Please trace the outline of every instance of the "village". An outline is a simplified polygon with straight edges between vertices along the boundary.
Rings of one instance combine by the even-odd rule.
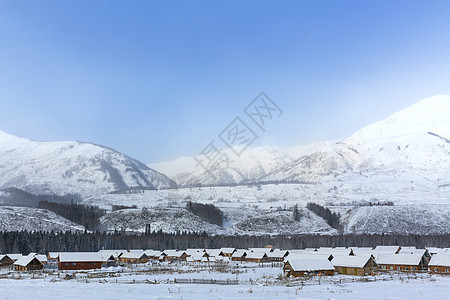
[[[27,255],[17,254],[8,254],[0,255],[0,267],[2,271],[21,272],[37,272],[41,270],[75,271],[80,270],[99,270],[115,267],[129,268],[140,265],[169,265],[173,264],[191,266],[195,269],[204,266],[222,266],[252,263],[260,267],[277,267],[281,270],[284,277],[297,277],[332,276],[336,274],[359,276],[373,276],[383,273],[425,273],[450,275],[450,248],[439,248],[431,247],[424,249],[407,246],[345,247],[330,248],[326,247],[284,250],[276,249],[271,246],[263,248],[238,249],[229,247],[217,249],[202,249],[168,250],[161,251],[153,250],[101,250],[97,252],[50,252],[46,255],[33,253]]]

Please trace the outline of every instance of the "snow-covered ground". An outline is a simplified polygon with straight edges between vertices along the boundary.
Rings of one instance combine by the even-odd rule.
[[[280,279],[281,267],[259,267],[244,264],[235,269],[235,274],[204,269],[197,272],[191,267],[180,267],[180,271],[154,271],[140,274],[138,270],[114,274],[119,277],[106,277],[96,278],[92,272],[90,278],[86,278],[86,274],[76,274],[74,279],[64,280],[62,275],[48,275],[44,278],[38,275],[33,279],[31,274],[21,274],[22,279],[0,279],[0,293],[3,299],[27,299],[31,297],[39,299],[214,299],[403,299],[450,299],[450,277],[424,274],[414,275],[379,275],[375,277],[364,278],[342,275],[310,279],[302,284],[300,280],[294,280]],[[238,279],[239,284],[235,285],[201,284],[176,284],[173,280],[182,278],[199,279]]]

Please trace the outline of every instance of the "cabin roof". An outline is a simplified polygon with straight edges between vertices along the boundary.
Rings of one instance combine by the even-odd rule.
[[[29,264],[34,260],[35,260],[40,264],[42,264],[42,262],[37,258],[33,255],[29,255],[27,256],[23,256],[17,260],[14,264],[15,265],[26,267]]]
[[[318,258],[319,259],[297,259],[289,260],[287,263],[292,267],[293,271],[304,271],[304,272],[328,270],[334,270],[334,268],[333,264],[326,259],[322,259]]]
[[[364,267],[371,258],[371,256],[369,255],[352,256],[348,255],[336,255],[331,261],[331,262],[334,266],[341,267],[361,268],[365,268]]]
[[[439,266],[450,267],[450,253],[439,253],[434,255],[433,255],[429,263],[429,266]]]
[[[419,252],[412,252],[414,253],[410,253],[388,254],[380,254],[376,257],[376,261],[378,264],[387,265],[419,265],[422,259],[423,255],[423,253]]]
[[[102,262],[102,254],[98,252],[61,252],[59,256],[59,261],[62,262]]]

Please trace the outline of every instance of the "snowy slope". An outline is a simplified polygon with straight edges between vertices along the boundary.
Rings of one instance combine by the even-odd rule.
[[[161,230],[168,233],[181,232],[195,232],[199,233],[206,232],[209,234],[226,234],[231,235],[238,234],[261,235],[270,234],[274,235],[283,234],[287,235],[292,234],[312,233],[321,234],[335,234],[338,232],[329,226],[324,220],[305,209],[299,209],[301,217],[299,221],[294,221],[292,211],[261,210],[252,208],[246,208],[248,209],[223,207],[221,208],[224,213],[225,221],[223,227],[213,224],[207,222],[182,207],[154,207],[156,208],[134,209],[125,209],[109,213],[101,218],[103,229],[108,230],[144,232],[147,224],[151,224],[151,231],[157,231]]]
[[[362,233],[371,234],[377,233],[392,234],[450,234],[450,205],[443,205],[411,206],[369,206],[359,207],[351,210],[344,220],[346,222],[345,231],[348,232],[362,234]]]
[[[28,192],[39,194],[59,194],[74,193],[86,196],[134,187],[157,188],[164,188],[176,185],[169,178],[151,169],[140,162],[109,148],[92,144],[79,142],[38,142],[10,135],[0,131],[0,188],[12,187],[19,188]]]
[[[83,231],[85,230],[84,226],[72,222],[50,211],[43,209],[18,207],[4,206],[0,206],[0,231],[19,231],[23,230],[34,231],[52,231],[50,230],[59,231]]]

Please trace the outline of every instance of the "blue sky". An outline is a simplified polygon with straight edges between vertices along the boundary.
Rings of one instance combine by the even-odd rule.
[[[168,160],[184,155],[196,155],[237,116],[244,116],[242,110],[263,90],[283,109],[284,114],[270,124],[254,145],[264,144],[290,146],[324,140],[343,138],[362,127],[429,96],[450,93],[450,1],[157,1],[12,1],[2,0],[0,6],[0,130],[13,134],[39,140],[79,140],[106,145],[147,163]]]

